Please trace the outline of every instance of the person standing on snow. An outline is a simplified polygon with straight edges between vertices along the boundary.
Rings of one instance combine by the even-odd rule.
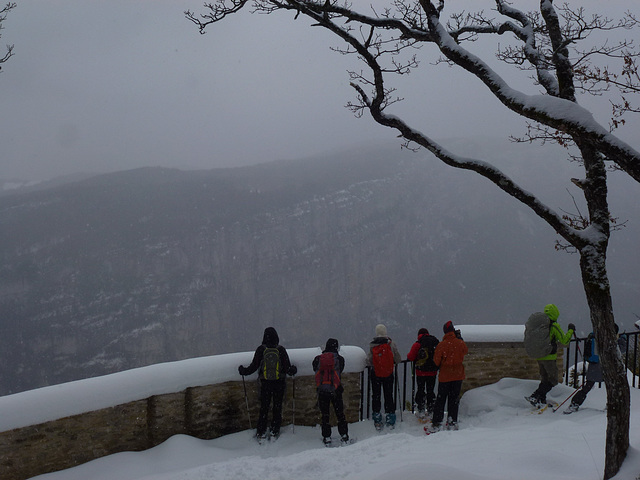
[[[321,355],[316,356],[312,362],[313,369],[316,374],[316,381],[318,397],[318,405],[321,412],[321,430],[324,445],[331,446],[330,404],[333,404],[338,424],[337,425],[342,443],[349,442],[348,427],[344,412],[343,395],[344,389],[341,383],[341,377],[345,364],[345,360],[338,352],[339,347],[337,339],[329,338]]]
[[[557,322],[559,315],[559,309],[553,304],[549,304],[544,307],[544,314],[546,314],[550,321],[549,332],[550,343],[555,346],[552,353],[537,359],[541,380],[539,386],[529,397],[525,397],[533,406],[538,407],[547,404],[546,395],[558,382],[557,351],[557,343],[564,347],[568,345],[575,330],[575,324],[569,323],[566,335]]]
[[[265,439],[267,435],[267,423],[269,407],[272,403],[272,415],[270,431],[270,435],[275,438],[279,437],[282,420],[282,406],[286,385],[286,375],[294,376],[297,372],[296,365],[291,365],[286,349],[279,344],[279,337],[274,327],[267,327],[264,331],[262,344],[256,348],[253,359],[250,365],[246,367],[239,365],[238,372],[243,376],[250,375],[259,370],[260,388],[260,409],[256,433],[259,440]]]
[[[453,429],[457,429],[459,402],[462,383],[465,378],[465,372],[463,362],[465,356],[468,352],[468,347],[460,335],[460,331],[456,330],[452,322],[448,320],[443,327],[444,337],[435,349],[434,358],[434,363],[439,367],[438,388],[430,430],[435,431],[439,430],[444,417],[445,404],[447,405],[448,417],[447,425]]]
[[[439,342],[435,336],[429,334],[428,328],[421,328],[418,332],[417,340],[412,346],[407,356],[407,360],[414,362],[416,385],[415,402],[419,418],[425,416],[425,403],[427,416],[432,416],[434,407],[435,397],[434,390],[438,368],[433,361],[435,349]]]
[[[393,428],[396,420],[394,394],[394,375],[395,365],[401,362],[402,359],[395,343],[388,337],[386,326],[382,324],[378,324],[375,328],[375,336],[371,342],[366,361],[367,365],[373,367],[370,371],[370,377],[372,388],[372,415],[376,429],[379,430],[383,427],[381,411],[381,389],[384,393],[384,403],[386,418],[385,418],[387,426]]]

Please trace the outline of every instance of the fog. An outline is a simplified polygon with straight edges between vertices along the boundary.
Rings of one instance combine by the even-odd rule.
[[[183,11],[204,12],[199,0],[115,0],[107,2],[79,0],[21,0],[5,21],[1,42],[15,45],[14,56],[4,65],[0,77],[0,141],[2,145],[0,177],[36,180],[79,172],[105,172],[152,165],[185,168],[212,168],[302,157],[368,143],[401,145],[394,131],[378,126],[367,116],[357,120],[343,105],[356,97],[345,70],[359,67],[355,58],[342,56],[328,48],[339,43],[322,29],[310,27],[307,19],[293,20],[293,14],[253,15],[247,10],[232,16],[202,34],[184,16]],[[422,68],[408,77],[397,79],[400,96],[416,95],[395,106],[393,111],[413,120],[422,131],[438,139],[471,136],[499,136],[506,144],[508,135],[522,135],[525,123],[496,102],[481,84],[458,70],[430,63],[437,57],[424,48]],[[628,7],[620,2],[587,0],[579,4],[605,10],[612,15]],[[587,103],[606,126],[610,108],[606,99],[589,99]],[[447,4],[448,12],[466,7],[491,9],[493,1],[463,0]],[[496,41],[505,42],[506,38],[473,44],[474,51],[494,51]],[[629,123],[618,134],[629,143],[638,123]],[[515,3],[528,9],[537,8],[538,1],[522,0]],[[504,75],[511,67],[502,66],[499,71]]]

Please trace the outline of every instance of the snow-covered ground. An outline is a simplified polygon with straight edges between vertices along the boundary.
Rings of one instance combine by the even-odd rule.
[[[278,441],[263,445],[255,443],[251,430],[208,441],[177,435],[151,450],[137,453],[122,453],[102,458],[68,470],[35,477],[41,480],[222,480],[230,479],[255,480],[289,479],[293,480],[360,479],[380,480],[392,478],[404,480],[422,480],[426,478],[453,480],[512,480],[567,479],[584,480],[601,478],[604,466],[605,408],[605,389],[594,388],[579,412],[563,416],[562,411],[533,414],[523,397],[531,393],[537,385],[537,381],[506,378],[495,384],[469,391],[462,397],[459,431],[444,431],[426,437],[421,426],[411,414],[405,412],[395,430],[376,433],[370,420],[350,425],[350,435],[358,439],[354,445],[330,449],[322,446],[319,427],[287,426]],[[623,469],[615,478],[619,480],[637,480],[640,476],[640,390],[632,388],[631,447]],[[552,390],[549,399],[561,402],[573,391],[569,386],[559,385]]]

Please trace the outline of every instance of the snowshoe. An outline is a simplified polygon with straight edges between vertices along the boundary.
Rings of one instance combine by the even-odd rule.
[[[575,412],[579,410],[580,406],[576,404],[572,403],[563,411],[563,414],[570,414]]]
[[[425,434],[428,435],[439,432],[442,429],[440,424],[429,424],[424,427]]]

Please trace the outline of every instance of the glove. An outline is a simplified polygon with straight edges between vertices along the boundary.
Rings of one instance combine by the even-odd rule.
[[[241,365],[238,367],[238,371],[240,375],[245,376],[246,374],[246,368]]]
[[[575,324],[571,323],[568,324],[568,329],[571,330],[573,330],[575,333],[576,329]]]
[[[458,328],[456,331],[455,329],[455,334],[456,338],[457,338],[461,340],[462,340],[461,332]]]
[[[295,376],[297,373],[297,367],[295,365],[291,365],[289,369],[288,374],[290,376]]]

